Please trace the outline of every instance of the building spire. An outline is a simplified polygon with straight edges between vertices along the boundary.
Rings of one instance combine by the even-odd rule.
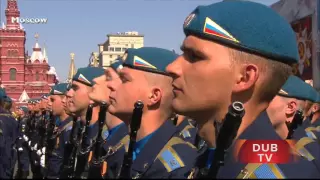
[[[67,81],[69,83],[71,82],[73,77],[76,73],[76,69],[74,61],[75,54],[74,53],[70,53],[71,61],[70,63],[68,76]]]
[[[5,11],[6,18],[7,22],[7,27],[10,28],[17,28],[17,30],[20,26],[20,25],[17,19],[18,18],[20,17],[20,12],[18,8],[17,1],[18,0],[7,0],[7,7]]]
[[[43,55],[44,59],[48,64],[48,58],[46,49],[46,45],[44,44],[43,51]]]

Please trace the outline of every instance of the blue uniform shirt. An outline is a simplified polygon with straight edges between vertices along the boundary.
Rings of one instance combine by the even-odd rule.
[[[186,178],[191,170],[195,162],[197,155],[197,151],[196,147],[191,144],[186,142],[179,136],[179,132],[177,128],[172,124],[171,120],[166,120],[168,121],[164,122],[146,143],[135,160],[132,165],[131,174],[132,178]]]
[[[104,161],[106,161],[107,165],[107,167],[103,167],[104,174],[103,175],[106,179],[110,179],[115,178],[115,177],[120,171],[124,157],[125,153],[127,152],[130,138],[129,137],[128,132],[128,128],[125,123],[122,123],[117,126],[109,130],[109,135],[107,140],[103,145],[103,147],[105,151],[103,157],[104,155]]]
[[[13,118],[12,114],[2,109],[0,109],[0,131],[1,129],[0,136],[0,144],[0,161],[0,179],[11,179],[13,175],[14,161],[14,154],[15,152],[13,148],[15,143],[18,138],[18,124],[14,117]]]
[[[153,135],[156,132],[154,132],[150,134],[136,142],[135,146],[133,148],[133,161],[134,161],[144,147],[145,145]]]
[[[63,164],[65,142],[66,143],[69,141],[72,127],[72,117],[69,117],[63,121],[60,121],[60,123],[58,129],[59,136],[56,137],[56,144],[54,149],[52,153],[52,155],[49,159],[48,178],[52,179],[53,178],[60,178],[61,168]]]

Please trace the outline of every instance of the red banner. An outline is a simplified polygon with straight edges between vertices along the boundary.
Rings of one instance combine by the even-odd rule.
[[[303,80],[312,79],[312,19],[311,15],[301,19],[293,22],[291,25],[293,29],[296,33],[297,42],[299,51],[300,58],[299,63],[294,66],[294,74],[302,78]]]
[[[239,140],[236,142],[236,146],[234,154],[236,159],[240,161],[242,163],[274,163],[281,164],[288,163],[294,160],[294,157],[292,153],[291,155],[291,146],[292,142],[289,142],[285,140]]]

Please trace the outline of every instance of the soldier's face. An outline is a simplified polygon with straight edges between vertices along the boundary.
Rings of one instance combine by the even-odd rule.
[[[285,111],[287,103],[283,97],[279,96],[275,96],[275,97],[270,103],[267,109],[267,112],[273,126],[276,127],[286,122],[286,113]]]
[[[52,113],[53,115],[57,115],[58,116],[62,114],[64,110],[63,107],[62,98],[64,97],[61,95],[51,95],[50,98],[49,104],[51,105],[52,109]]]
[[[69,92],[68,90],[65,94],[65,95],[62,100],[63,107],[65,111],[68,115],[73,115],[70,111],[70,105],[69,105],[72,100],[73,99],[69,96]]]
[[[192,36],[188,36],[184,41],[181,48],[183,52],[183,54],[177,58],[174,62],[167,66],[167,71],[172,74],[173,80],[172,84],[174,89],[173,90],[174,95],[173,104],[174,110],[178,113],[193,118],[197,120],[216,113],[221,107],[230,101],[232,91],[232,87],[234,83],[234,74],[231,67],[231,62],[229,52],[227,48],[218,44]]]
[[[89,94],[90,99],[94,101],[95,102],[105,102],[109,104],[109,101],[110,89],[108,89],[107,84],[107,76],[105,75],[101,75],[103,76],[98,77],[93,80],[95,83],[92,89],[92,93],[91,91]]]
[[[68,93],[72,100],[70,101],[68,105],[70,112],[79,115],[88,107],[90,100],[88,95],[91,90],[91,88],[79,82],[73,81],[72,84],[72,86]]]
[[[120,81],[115,81],[107,85],[111,89],[110,98],[110,105],[108,111],[123,120],[131,115],[134,108],[134,104],[138,99],[144,102],[148,95],[147,86],[148,85],[144,76],[143,71],[136,70],[125,67],[119,72],[119,76],[122,82],[120,85],[116,83]]]

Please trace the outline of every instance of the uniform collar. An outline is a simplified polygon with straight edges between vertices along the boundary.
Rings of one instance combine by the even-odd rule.
[[[148,135],[136,142],[134,147],[133,148],[133,160],[137,159],[136,158],[140,153],[144,147],[145,145],[149,140],[156,132],[155,130],[154,132]]]
[[[249,125],[239,137],[239,139],[261,139],[259,140],[266,139],[281,139],[279,135],[276,132],[273,127],[266,111],[263,111],[257,118],[255,121],[253,121],[251,125]]]
[[[140,154],[143,154],[139,156],[138,156],[136,160],[133,162],[132,166],[132,170],[139,173],[140,174],[144,173],[152,164],[158,154],[165,145],[177,131],[177,129],[170,120],[166,120],[153,135],[145,145],[143,149],[141,150]]]
[[[180,131],[184,129],[188,124],[189,126],[189,122],[187,118],[184,118],[182,122],[177,126],[177,129],[181,130]]]
[[[280,136],[276,133],[273,127],[266,111],[264,111],[251,123],[253,124],[249,125],[239,137],[238,139],[253,140],[281,140]],[[233,154],[235,146],[235,144],[233,144],[228,150],[225,157],[225,166],[222,166],[219,171],[217,178],[230,177],[237,177],[240,171],[244,168],[246,164],[241,163],[237,163],[235,159]]]
[[[60,121],[59,126],[59,127],[63,127],[71,121],[72,121],[72,117],[68,116],[70,117],[67,117],[64,121]]]
[[[114,146],[121,141],[121,139],[127,135],[128,135],[128,127],[123,123],[121,123],[117,130],[112,133],[112,136],[110,133],[108,138],[107,140],[103,146],[106,151],[107,151],[110,146]]]

